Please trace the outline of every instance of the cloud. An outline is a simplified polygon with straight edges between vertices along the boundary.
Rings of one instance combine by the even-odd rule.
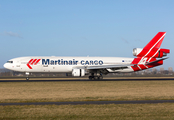
[[[17,33],[11,32],[12,31],[8,32],[4,32],[3,34],[0,35],[10,36],[13,37],[24,38],[22,36]]]

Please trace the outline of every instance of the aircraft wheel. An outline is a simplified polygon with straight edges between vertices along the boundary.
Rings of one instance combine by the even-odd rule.
[[[91,76],[89,76],[89,80],[92,80],[93,77]]]
[[[102,76],[98,76],[99,81],[100,79],[104,79],[103,78]]]
[[[99,79],[103,79],[103,76],[99,76]]]

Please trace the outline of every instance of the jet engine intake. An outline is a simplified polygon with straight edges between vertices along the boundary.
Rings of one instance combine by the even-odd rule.
[[[133,51],[133,55],[136,56],[144,49],[140,48],[134,48]]]

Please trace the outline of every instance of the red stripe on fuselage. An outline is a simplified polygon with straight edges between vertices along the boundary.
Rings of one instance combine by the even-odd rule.
[[[34,65],[38,65],[36,64],[42,59],[38,59],[35,63]]]
[[[30,68],[28,69],[32,69],[32,68],[28,63],[27,66]]]
[[[140,56],[139,58],[134,58],[134,59],[131,64],[137,64],[137,65],[131,66],[131,67],[134,71],[138,71],[141,70],[139,66],[138,68],[138,66],[139,61],[141,60]]]
[[[135,71],[137,71],[142,70],[136,65],[130,67]]]
[[[28,65],[29,69],[33,69],[32,68],[29,64],[34,60],[32,58],[27,64],[27,67]]]
[[[32,66],[33,64],[37,59],[34,59],[31,63]]]
[[[137,65],[141,68],[141,70],[147,69],[147,67],[145,65],[141,64]]]
[[[134,58],[134,59],[131,64],[138,64],[141,59],[141,57],[137,57],[139,58]]]
[[[27,64],[30,64],[33,60],[32,58]]]

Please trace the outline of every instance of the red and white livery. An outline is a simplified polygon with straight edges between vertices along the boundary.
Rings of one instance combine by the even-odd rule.
[[[143,48],[134,48],[133,51],[133,55],[137,57],[136,58],[132,58],[112,57],[54,57],[56,56],[49,57],[41,56],[23,57],[15,58],[8,61],[4,65],[5,68],[12,70],[21,72],[25,72],[28,77],[30,72],[57,72],[72,73],[73,76],[77,76],[81,77],[82,76],[89,75],[89,79],[103,79],[102,74],[114,73],[123,72],[131,72],[138,71],[150,68],[161,65],[163,64],[163,60],[167,59],[167,54],[171,52],[170,51],[169,49],[164,49],[160,48],[162,42],[165,36],[166,32],[160,32]],[[27,81],[29,79],[27,76]]]

